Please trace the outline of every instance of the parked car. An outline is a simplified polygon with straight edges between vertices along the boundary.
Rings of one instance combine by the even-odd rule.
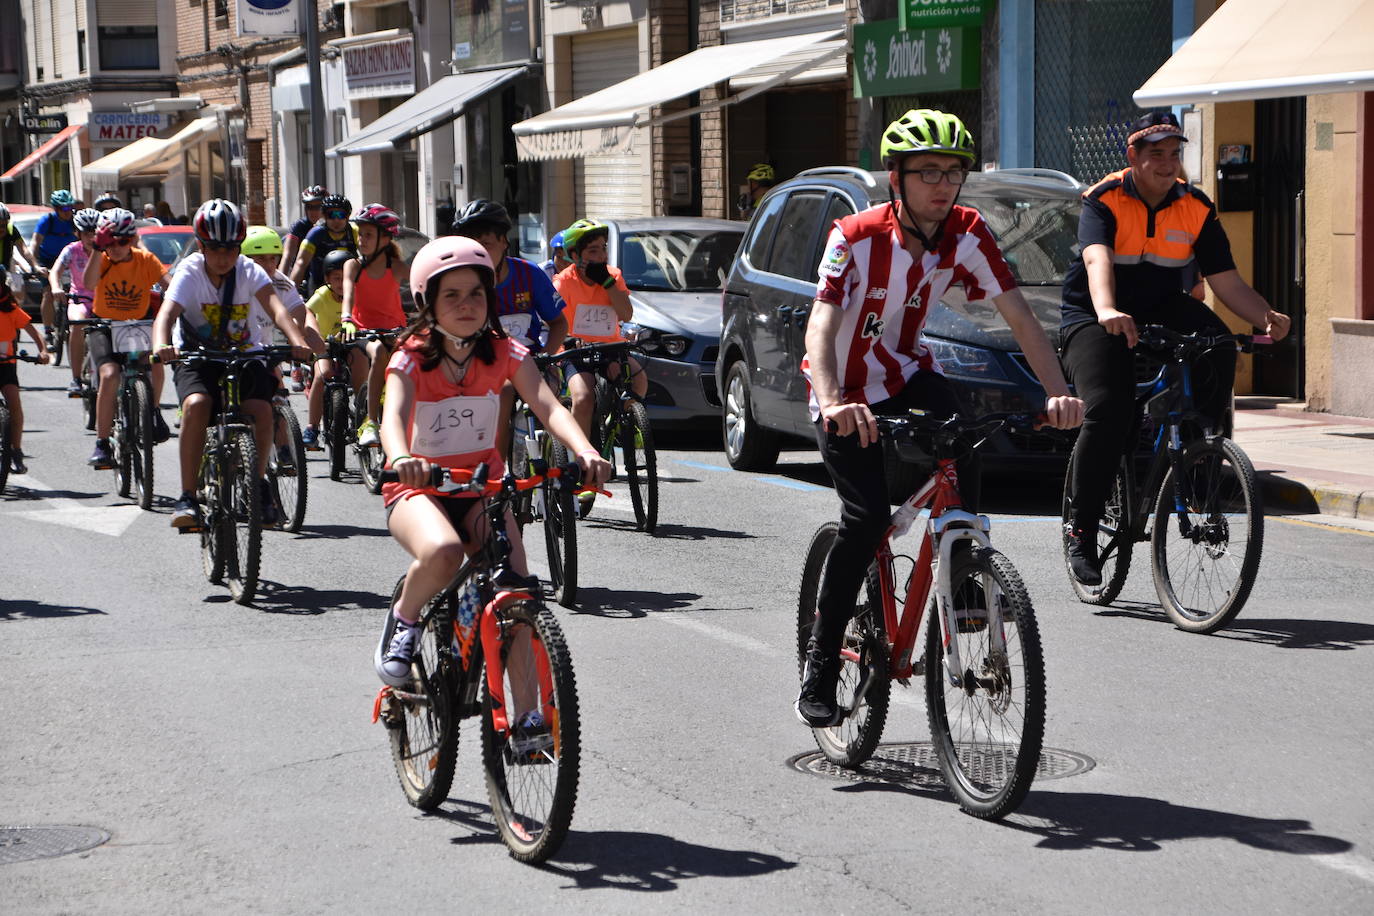
[[[783,436],[798,436],[814,443],[814,427],[808,414],[808,386],[800,371],[805,329],[817,286],[817,265],[833,221],[889,200],[888,174],[844,167],[810,169],[778,185],[760,202],[725,286],[722,307],[721,356],[715,369],[723,398],[722,427],[726,458],[737,469],[766,470],[774,466]],[[970,173],[958,202],[978,209],[989,223],[1028,302],[1054,342],[1060,319],[1060,287],[1074,254],[1082,185],[1067,174],[1041,169]],[[929,315],[922,336],[945,371],[966,392],[974,412],[1039,410],[1045,394],[992,301],[969,301],[956,285]],[[1062,434],[1047,432],[1028,435],[997,434],[984,449],[984,465],[1038,463],[1063,465],[1070,443]],[[899,489],[914,478],[915,470],[886,454],[890,488]]]
[[[608,220],[610,261],[623,272],[634,309],[634,320],[625,327],[649,356],[646,372],[649,384],[646,403],[651,421],[656,425],[713,426],[718,422],[721,404],[715,380],[715,364],[720,336],[720,295],[724,280],[734,259],[746,226],[742,222],[690,217],[651,218]]]
[[[19,297],[27,313],[35,319],[39,319],[42,294],[44,283],[34,281],[26,282],[23,273],[31,267],[17,251],[10,264],[0,266],[0,271],[7,272],[7,279],[12,290],[23,290],[23,295]],[[21,204],[6,204],[12,216],[10,221],[18,229],[26,244],[32,251],[32,240],[37,225],[44,215],[52,211],[49,207]]]
[[[195,233],[193,227],[184,225],[159,226],[148,224],[138,226],[139,242],[140,246],[157,256],[164,265],[169,266],[177,262],[190,250],[194,250]]]

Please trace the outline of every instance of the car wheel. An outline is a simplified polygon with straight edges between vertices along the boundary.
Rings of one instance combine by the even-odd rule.
[[[724,450],[731,467],[738,470],[769,471],[775,466],[779,452],[779,437],[774,431],[763,428],[753,417],[746,368],[742,360],[731,364],[726,377],[722,414],[722,427]]]

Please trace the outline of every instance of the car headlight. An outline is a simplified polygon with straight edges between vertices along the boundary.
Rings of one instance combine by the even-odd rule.
[[[681,357],[690,349],[691,339],[680,335],[671,334],[649,327],[630,322],[622,323],[622,329],[628,338],[636,343],[647,353],[653,355],[658,354],[674,357]]]
[[[922,337],[922,341],[948,376],[973,379],[1008,381],[1008,377],[996,358],[995,352],[987,349],[961,344],[938,338]]]

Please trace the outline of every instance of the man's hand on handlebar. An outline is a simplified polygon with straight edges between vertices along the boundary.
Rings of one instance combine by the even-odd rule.
[[[821,407],[821,416],[825,429],[833,435],[846,436],[857,433],[860,447],[866,447],[878,440],[878,424],[866,403],[846,403]]]
[[[1057,396],[1047,398],[1044,412],[1046,425],[1059,429],[1071,429],[1079,427],[1083,422],[1085,410],[1084,402],[1079,398],[1070,396]]]
[[[1291,329],[1291,317],[1271,309],[1266,312],[1265,332],[1275,342],[1285,338]]]
[[[179,351],[172,344],[168,344],[160,347],[155,347],[153,353],[155,361],[159,363],[169,364],[177,361],[180,357]]]

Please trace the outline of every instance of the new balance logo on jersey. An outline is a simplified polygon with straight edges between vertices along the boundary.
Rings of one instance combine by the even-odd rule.
[[[870,288],[866,295],[866,299],[882,300],[886,298],[888,289],[879,287],[878,288]]]
[[[870,312],[865,315],[864,325],[861,332],[861,336],[867,338],[877,338],[881,336],[883,331],[884,323],[877,312]]]

